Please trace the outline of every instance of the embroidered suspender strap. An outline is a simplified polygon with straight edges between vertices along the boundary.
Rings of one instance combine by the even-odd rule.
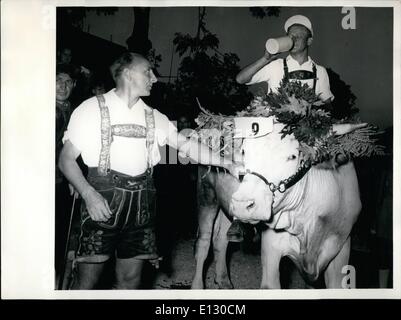
[[[105,103],[105,99],[103,95],[97,95],[101,118],[101,149],[99,157],[99,161],[97,170],[99,175],[104,176],[110,172],[110,146],[113,140],[112,136],[115,135],[136,138],[146,138],[148,168],[152,169],[152,165],[151,154],[153,147],[155,136],[155,123],[153,111],[145,109],[145,114],[146,128],[140,125],[130,124],[115,125],[111,126],[109,110]]]
[[[153,171],[152,154],[155,137],[155,122],[153,109],[149,110],[145,109],[146,132],[146,144],[148,160],[148,167],[151,171],[152,172]]]
[[[316,91],[316,86],[317,76],[317,72],[315,63],[313,63],[313,69],[312,67],[313,75],[313,89],[315,93]]]
[[[288,72],[288,66],[286,60],[287,59],[283,59],[284,70],[284,74],[283,83],[287,83],[290,79],[303,80],[313,79],[313,90],[316,91],[317,73],[317,71],[315,63],[312,64],[312,72],[305,70],[298,70],[290,72]]]
[[[110,147],[112,140],[111,128],[110,119],[109,109],[105,104],[105,99],[103,95],[97,95],[98,103],[100,111],[101,119],[101,149],[99,158],[98,171],[99,175],[103,176],[107,175],[110,171]]]
[[[284,67],[284,74],[283,83],[287,83],[289,81],[288,76],[288,67],[286,59],[284,57],[283,61]]]

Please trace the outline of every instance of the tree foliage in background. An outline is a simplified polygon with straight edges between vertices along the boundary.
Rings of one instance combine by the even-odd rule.
[[[199,17],[197,34],[193,36],[189,34],[176,33],[174,40],[176,51],[182,59],[178,69],[178,75],[176,81],[172,87],[172,97],[177,106],[184,108],[195,116],[199,111],[196,100],[198,98],[202,106],[211,110],[217,113],[228,114],[232,114],[241,109],[248,104],[251,96],[246,86],[238,84],[235,80],[236,75],[241,70],[238,64],[239,60],[237,55],[233,53],[222,53],[218,50],[219,46],[219,40],[216,35],[209,31],[206,27],[206,8],[199,8]]]
[[[272,16],[278,17],[280,13],[280,7],[250,7],[249,10],[254,17],[261,19],[265,18],[267,16],[271,17]]]
[[[88,7],[65,7],[63,8],[59,8],[57,12],[58,16],[57,19],[58,27],[74,27],[78,28],[82,30],[83,28],[83,22],[85,17],[88,12],[96,12],[97,15],[103,14],[104,15],[114,15],[118,11],[118,7],[92,7],[94,8]]]
[[[160,63],[162,60],[162,56],[161,54],[157,54],[155,49],[153,48],[151,49],[150,49],[146,57],[148,57],[147,58],[152,66],[152,68],[157,69],[159,66],[160,68]]]
[[[148,56],[149,52],[152,48],[152,43],[149,38],[148,34],[149,34],[150,13],[151,7],[134,7],[134,23],[133,30],[130,36],[126,41],[129,51],[138,53],[146,57]]]

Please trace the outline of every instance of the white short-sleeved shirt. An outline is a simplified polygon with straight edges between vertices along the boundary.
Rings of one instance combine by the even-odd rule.
[[[328,99],[333,100],[334,96],[330,90],[329,78],[325,68],[316,64],[308,55],[308,60],[301,65],[289,55],[286,58],[289,72],[301,70],[313,71],[313,64],[315,64],[317,76],[316,87],[316,94],[320,94],[320,99],[325,102]],[[280,83],[284,77],[284,66],[283,59],[278,59],[271,62],[256,72],[247,85],[249,85],[261,82],[268,82],[269,90],[276,92],[280,85]],[[307,83],[312,89],[313,85],[313,79],[309,80],[298,80],[302,83]]]
[[[73,111],[67,129],[64,134],[63,142],[69,140],[81,153],[84,163],[90,167],[97,167],[99,163],[99,158],[101,147],[101,121],[100,110],[97,98],[93,97],[84,102]],[[110,148],[110,165],[111,169],[128,175],[135,176],[144,173],[149,165],[147,161],[148,155],[146,144],[146,138],[137,138],[114,136]],[[122,99],[117,96],[114,89],[104,94],[105,100],[105,104],[109,110],[111,125],[122,124],[135,124],[146,126],[145,115],[145,109],[152,109],[139,99],[135,105],[130,109]],[[177,131],[176,127],[171,123],[165,115],[154,109],[155,127],[155,142],[151,154],[152,165],[156,165],[160,161],[161,157],[159,150],[159,145],[162,146],[166,144],[168,135]]]

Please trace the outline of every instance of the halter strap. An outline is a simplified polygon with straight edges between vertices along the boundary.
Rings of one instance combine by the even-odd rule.
[[[277,185],[272,182],[269,182],[265,177],[258,173],[257,172],[248,170],[246,173],[254,175],[261,179],[269,188],[272,193],[276,191],[283,193],[290,188],[300,181],[309,170],[311,168],[311,164],[308,162],[304,162],[301,166],[294,175],[293,175],[286,179],[280,181]]]

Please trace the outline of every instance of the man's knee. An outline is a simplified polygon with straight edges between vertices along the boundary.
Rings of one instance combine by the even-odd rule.
[[[116,282],[115,289],[134,289],[139,288],[141,281],[141,277],[143,262],[144,261],[132,258],[130,259],[118,259],[116,266]]]
[[[84,289],[89,290],[95,288],[99,280],[104,267],[104,263],[77,263],[75,272],[73,277],[74,277],[71,289]]]
[[[120,276],[116,276],[116,282],[114,286],[114,289],[137,289],[140,287],[141,281],[141,275],[142,274],[138,273],[134,275],[130,275],[129,277]]]

